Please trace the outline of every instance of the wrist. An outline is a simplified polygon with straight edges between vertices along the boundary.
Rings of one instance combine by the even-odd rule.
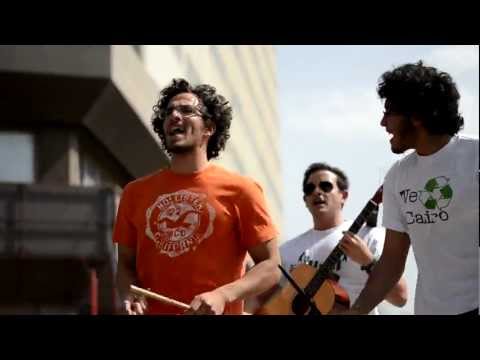
[[[366,255],[365,256],[363,260],[360,264],[361,267],[364,267],[370,264],[371,263],[375,260],[375,257],[370,253]]]
[[[232,290],[230,286],[229,288],[229,285],[227,285],[216,289],[215,291],[219,294],[220,294],[223,299],[224,299],[225,303],[230,303],[236,300],[236,299]]]
[[[373,257],[370,262],[366,264],[361,266],[361,270],[366,272],[367,274],[371,274],[372,271],[377,262],[377,259]]]

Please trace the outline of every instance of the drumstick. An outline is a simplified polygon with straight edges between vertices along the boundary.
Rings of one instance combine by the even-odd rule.
[[[165,303],[167,304],[176,306],[186,310],[190,309],[190,306],[182,302],[169,298],[142,288],[133,285],[129,285],[132,292],[138,295],[142,295]],[[251,314],[243,311],[242,315],[253,315]]]
[[[185,310],[191,309],[190,308],[190,306],[182,302],[169,298],[153,292],[147,290],[133,285],[131,285],[130,288],[133,293],[157,300],[170,305],[176,306]]]

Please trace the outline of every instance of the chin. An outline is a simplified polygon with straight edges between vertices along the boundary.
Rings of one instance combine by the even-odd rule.
[[[392,153],[397,154],[401,154],[405,152],[406,150],[407,149],[403,149],[392,147],[391,148]]]
[[[409,147],[396,145],[391,144],[391,151],[395,154],[401,154],[405,152],[408,148]]]
[[[325,208],[315,208],[315,212],[319,214],[322,214],[328,211],[330,209],[323,207]]]
[[[413,147],[406,146],[398,147],[400,146],[393,147],[395,146],[391,146],[391,151],[395,154],[402,154],[406,152],[408,150],[412,148]]]
[[[175,154],[181,154],[189,152],[192,150],[192,146],[177,144],[171,144],[167,146],[167,149],[170,153]]]

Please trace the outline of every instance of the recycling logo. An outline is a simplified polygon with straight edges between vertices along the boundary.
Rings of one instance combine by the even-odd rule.
[[[449,183],[450,179],[444,176],[440,176],[428,180],[424,187],[424,190],[420,190],[420,200],[423,205],[428,209],[432,210],[436,209],[441,210],[447,207],[450,203],[453,196],[453,191]]]

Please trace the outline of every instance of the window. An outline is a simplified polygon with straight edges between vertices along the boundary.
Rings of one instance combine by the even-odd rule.
[[[27,132],[13,131],[0,131],[0,182],[31,183],[35,182],[34,175],[34,139],[33,134]]]

